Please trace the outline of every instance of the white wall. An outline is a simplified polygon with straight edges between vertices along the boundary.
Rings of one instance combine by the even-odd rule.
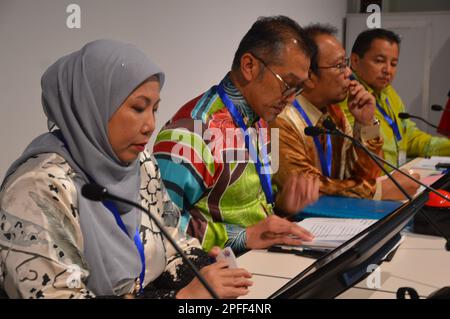
[[[437,11],[450,11],[450,0],[388,0],[382,0],[382,12],[414,12]],[[360,13],[360,7],[361,0],[348,0],[347,3],[348,13]]]
[[[383,0],[386,5],[386,10],[390,12],[413,12],[436,11],[446,11],[450,10],[450,1],[446,0],[426,0],[428,1],[420,0]]]
[[[433,123],[438,124],[442,113],[432,112],[430,108],[432,104],[439,104],[445,106],[447,99],[447,94],[450,88],[450,36],[450,11],[442,11],[438,12],[382,13],[381,18],[382,27],[395,31],[402,37],[398,71],[392,86],[397,90],[403,101],[408,112],[422,117]],[[367,29],[366,20],[367,14],[348,14],[347,19],[346,46],[349,53],[357,36],[362,31]],[[432,134],[436,134],[436,130],[419,121],[415,121],[420,129]]]
[[[0,176],[1,180],[12,161],[16,159],[33,137],[46,131],[46,123],[40,100],[40,78],[45,69],[59,57],[80,48],[87,42],[99,38],[112,38],[133,43],[143,50],[166,71],[167,81],[161,95],[162,101],[158,114],[157,130],[186,102],[218,82],[229,69],[235,51],[240,40],[258,16],[281,14],[288,15],[302,25],[312,22],[328,22],[338,27],[342,36],[343,19],[346,12],[346,0],[160,0],[38,0],[0,0]],[[72,2],[81,6],[81,29],[67,29],[66,24],[66,6]]]

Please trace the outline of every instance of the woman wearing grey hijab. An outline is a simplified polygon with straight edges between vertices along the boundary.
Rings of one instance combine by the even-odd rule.
[[[97,40],[86,45],[80,50],[61,58],[46,70],[42,78],[42,103],[51,131],[36,138],[10,167],[2,184],[0,195],[0,287],[12,298],[83,298],[111,296],[140,296],[152,298],[169,298],[210,297],[207,292],[164,238],[147,214],[117,202],[93,202],[81,196],[81,187],[90,181],[103,185],[112,193],[140,203],[161,220],[221,297],[235,297],[247,294],[250,274],[242,269],[228,269],[225,263],[219,262],[209,265],[209,259],[196,239],[186,238],[179,233],[180,212],[172,203],[161,181],[158,167],[145,147],[155,127],[154,115],[159,105],[159,94],[164,82],[164,73],[134,46],[111,40]]]

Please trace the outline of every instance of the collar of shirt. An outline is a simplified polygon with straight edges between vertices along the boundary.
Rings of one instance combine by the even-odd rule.
[[[228,73],[224,78],[222,82],[226,93],[235,106],[241,114],[245,122],[248,127],[253,126],[253,124],[259,120],[259,116],[254,112],[241,93],[232,82]]]
[[[316,126],[321,120],[323,118],[328,116],[328,112],[324,113],[323,113],[315,106],[308,100],[302,95],[298,95],[297,99],[299,103],[308,116],[313,126]],[[305,121],[305,126],[307,126],[307,122],[303,119],[304,123]]]

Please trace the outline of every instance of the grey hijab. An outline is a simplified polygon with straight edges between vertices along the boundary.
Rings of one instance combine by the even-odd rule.
[[[87,44],[80,50],[63,57],[49,67],[42,77],[42,104],[49,123],[49,129],[54,126],[58,127],[65,143],[53,132],[45,133],[34,140],[26,149],[20,158],[12,164],[6,175],[5,181],[21,164],[34,155],[45,153],[56,153],[62,156],[76,172],[78,177],[75,182],[78,193],[78,209],[80,213],[80,223],[84,241],[84,255],[90,271],[87,285],[96,295],[114,295],[128,292],[141,270],[141,260],[132,238],[141,222],[141,213],[135,209],[116,203],[120,211],[126,213],[122,218],[128,231],[129,237],[118,227],[112,214],[102,203],[90,201],[81,196],[81,187],[90,180],[107,187],[110,192],[134,201],[139,201],[140,175],[139,159],[125,166],[117,157],[109,143],[107,130],[109,120],[113,114],[126,99],[140,84],[153,75],[158,76],[162,88],[164,81],[164,74],[145,54],[132,45],[110,40],[97,40]]]

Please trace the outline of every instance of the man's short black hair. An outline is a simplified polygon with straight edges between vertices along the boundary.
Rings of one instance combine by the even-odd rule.
[[[381,39],[386,40],[391,43],[396,43],[400,49],[401,40],[400,36],[392,31],[380,28],[375,29],[371,29],[364,31],[358,35],[355,41],[351,52],[357,54],[361,58],[365,57],[364,56],[370,49],[372,42],[377,39]]]
[[[299,49],[310,59],[314,53],[314,46],[306,35],[298,23],[288,17],[279,15],[281,16],[259,17],[243,38],[240,43],[233,60],[232,69],[235,70],[239,68],[241,57],[246,53],[252,53],[264,60],[265,63],[272,63],[277,64],[281,63],[280,58],[285,46],[295,40]]]
[[[336,36],[337,32],[337,28],[328,24],[314,23],[304,27],[304,31],[307,37],[311,39],[315,47],[315,54],[311,58],[311,63],[310,70],[317,75],[319,70],[318,65],[318,46],[315,39],[317,36],[324,35]]]

